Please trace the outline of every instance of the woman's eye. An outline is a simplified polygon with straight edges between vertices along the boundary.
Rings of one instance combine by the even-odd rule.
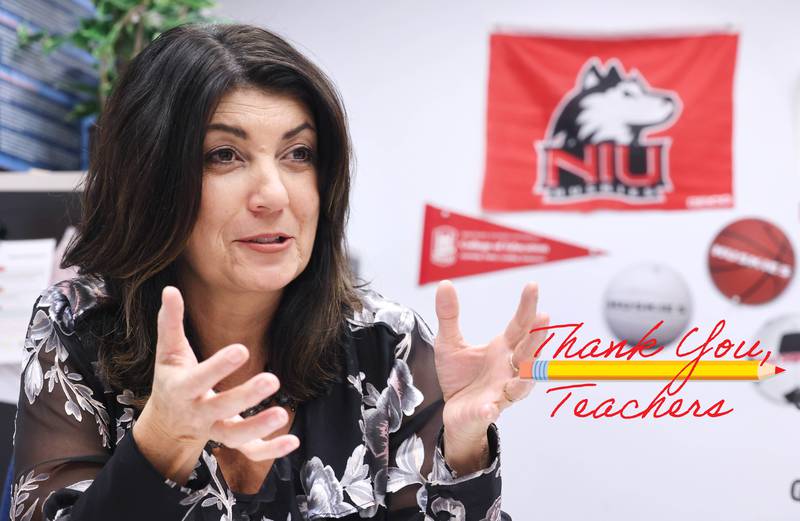
[[[313,152],[310,148],[306,147],[300,147],[294,149],[289,153],[292,160],[302,162],[313,162],[314,158]]]
[[[222,148],[209,153],[206,157],[207,162],[218,163],[230,163],[236,160],[236,154],[234,150],[229,148]]]

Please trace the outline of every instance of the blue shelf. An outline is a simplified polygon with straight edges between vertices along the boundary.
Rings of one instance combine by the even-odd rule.
[[[94,14],[94,5],[88,0],[0,0],[0,169],[23,171],[32,168],[75,170],[85,167],[88,161],[88,137],[92,122],[67,121],[66,116],[80,101],[90,99],[90,95],[79,89],[77,85],[96,86],[98,82],[94,58],[87,52],[68,45],[62,46],[49,55],[42,54],[36,46],[21,49],[17,45],[16,30],[22,23],[34,33],[43,30],[56,34],[65,34],[77,28],[81,19]]]

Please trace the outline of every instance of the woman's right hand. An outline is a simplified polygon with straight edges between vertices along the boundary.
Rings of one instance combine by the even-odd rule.
[[[280,407],[272,407],[244,420],[238,413],[256,405],[279,389],[279,380],[272,373],[260,373],[239,386],[217,393],[211,388],[239,367],[250,357],[247,348],[240,344],[230,345],[220,350],[203,362],[199,363],[185,335],[183,324],[184,303],[179,289],[169,286],[162,291],[162,303],[158,316],[158,333],[152,389],[147,403],[133,428],[134,439],[141,452],[161,474],[180,484],[185,484],[208,440],[212,439],[241,452],[250,459],[256,461],[273,459],[287,454],[299,446],[299,439],[293,435],[281,435],[267,440],[263,440],[289,420],[286,411]]]

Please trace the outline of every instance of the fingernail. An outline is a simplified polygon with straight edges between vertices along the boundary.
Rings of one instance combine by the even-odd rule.
[[[285,415],[285,413],[279,413],[270,419],[268,423],[269,423],[270,427],[275,428],[285,424],[285,423],[287,419]]]
[[[260,375],[258,384],[260,388],[264,391],[271,391],[275,384],[275,378],[270,375],[271,374],[264,374]]]
[[[231,348],[226,355],[227,360],[233,363],[237,363],[241,362],[244,358],[245,354],[241,347],[237,346],[236,348]]]

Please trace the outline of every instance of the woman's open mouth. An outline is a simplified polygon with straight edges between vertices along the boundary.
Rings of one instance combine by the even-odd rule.
[[[252,250],[264,253],[273,253],[282,251],[287,249],[293,239],[292,237],[284,236],[278,236],[269,238],[261,237],[253,239],[236,241]]]
[[[276,236],[278,237],[266,238],[260,238],[243,241],[241,242],[250,242],[260,244],[280,244],[291,238],[284,236]]]

